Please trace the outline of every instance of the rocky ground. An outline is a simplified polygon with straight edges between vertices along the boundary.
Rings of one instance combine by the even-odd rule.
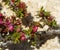
[[[37,22],[40,20],[36,17],[39,17],[35,15],[38,13],[36,12],[39,11],[40,7],[43,6],[46,10],[51,11],[51,14],[56,17],[56,20],[59,25],[60,21],[60,17],[59,19],[60,15],[60,0],[20,0],[24,2],[25,2],[28,7],[27,10],[29,12],[33,15],[31,16],[34,16],[34,21],[38,21]],[[39,49],[35,48],[34,50],[60,50],[60,46],[59,39],[57,36],[55,38],[47,40]],[[5,15],[7,15],[9,18],[11,14],[12,16],[14,14],[15,16],[15,13],[10,10],[7,5],[5,6],[4,7],[4,3],[2,3],[3,7],[2,13]],[[42,29],[38,29],[41,31],[42,30],[46,30],[46,27]],[[0,2],[1,2],[1,1],[0,0]],[[5,12],[7,13],[4,13]]]

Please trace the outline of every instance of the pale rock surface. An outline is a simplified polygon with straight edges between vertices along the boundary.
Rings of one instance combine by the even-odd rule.
[[[15,16],[16,16],[15,12],[14,12],[10,9],[8,5],[5,5],[5,3],[1,1],[0,2],[2,5],[2,9],[1,14],[2,12],[4,16],[5,14],[5,16],[10,17],[14,15]]]
[[[40,46],[40,50],[60,50],[60,45],[58,37],[53,38],[55,39],[48,40],[45,44],[43,44],[41,48]]]
[[[60,0],[48,0],[46,6],[46,10],[51,11],[51,13],[55,18],[56,16],[55,20],[56,18],[57,24],[60,24]]]

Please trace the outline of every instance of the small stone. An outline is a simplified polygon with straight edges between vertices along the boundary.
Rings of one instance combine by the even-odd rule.
[[[29,38],[28,41],[29,42],[30,42]]]
[[[4,50],[8,50],[10,49],[6,49]]]
[[[49,26],[47,25],[46,24],[43,28],[44,31],[48,30]]]

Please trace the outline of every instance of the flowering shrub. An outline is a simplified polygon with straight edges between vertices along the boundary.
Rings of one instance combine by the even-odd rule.
[[[21,0],[4,0],[2,1],[6,2],[6,5],[7,3],[16,14],[18,18],[19,17],[22,18],[28,16],[27,10],[26,9],[27,7],[25,3],[20,1]]]
[[[23,41],[26,40],[30,38],[30,35],[32,35],[31,33],[33,33],[33,36],[35,32],[37,32],[38,29],[38,26],[35,26],[35,25],[32,28],[30,27],[31,29],[28,30],[23,30],[21,29],[21,20],[19,18],[18,19],[16,19],[17,17],[14,16],[11,16],[11,18],[9,17],[4,16],[2,13],[0,13],[0,32],[3,37],[6,37],[8,39],[10,38],[11,40],[14,40],[15,44],[18,41],[22,40]],[[6,35],[9,32],[9,35]],[[29,36],[28,38],[27,36]],[[3,35],[4,32],[4,35]],[[12,36],[11,35],[12,35]],[[11,37],[10,37],[11,36]]]
[[[21,0],[2,0],[5,1],[7,3],[16,14],[16,16],[7,17],[5,16],[1,13],[0,14],[0,32],[1,36],[7,40],[11,40],[15,43],[20,43],[20,41],[26,41],[30,40],[30,43],[33,45],[37,44],[36,43],[36,39],[37,37],[36,32],[38,32],[38,27],[42,27],[39,25],[42,25],[38,22],[34,22],[34,21],[31,23],[30,24],[29,26],[29,22],[30,22],[32,22],[30,21],[28,21],[30,20],[29,16],[28,18],[29,13],[27,13],[27,8],[26,10],[27,7],[25,3],[20,1]],[[43,8],[44,7],[42,7],[38,14],[38,16],[42,18],[40,21],[43,21],[45,25],[47,25],[52,28],[56,27],[56,25],[57,25],[55,20],[53,16],[51,16],[50,12],[45,11]],[[23,18],[24,22],[27,21],[29,29],[27,30],[23,30],[23,28],[21,27],[23,23],[22,20]],[[17,18],[18,16],[18,20]],[[24,21],[24,19],[25,19],[25,20]],[[9,33],[9,34],[8,35],[8,33]],[[29,18],[29,20],[28,19]]]
[[[54,17],[50,14],[50,12],[44,10],[42,6],[40,10],[40,11],[38,15],[38,16],[42,18],[41,21],[45,22],[43,23],[46,24],[51,27],[54,28],[58,25],[57,24]]]

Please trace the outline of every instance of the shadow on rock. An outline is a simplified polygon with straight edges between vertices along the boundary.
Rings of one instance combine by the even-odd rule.
[[[9,50],[32,50],[34,49],[30,47],[30,44],[25,41],[23,42],[22,42],[19,44],[9,44],[7,48],[9,48]]]
[[[36,44],[36,48],[38,48],[38,49],[44,44],[48,41],[47,40],[53,39],[57,36],[58,37],[60,37],[60,35],[54,34],[49,35],[51,34],[49,34],[44,33],[40,34],[37,34]]]

